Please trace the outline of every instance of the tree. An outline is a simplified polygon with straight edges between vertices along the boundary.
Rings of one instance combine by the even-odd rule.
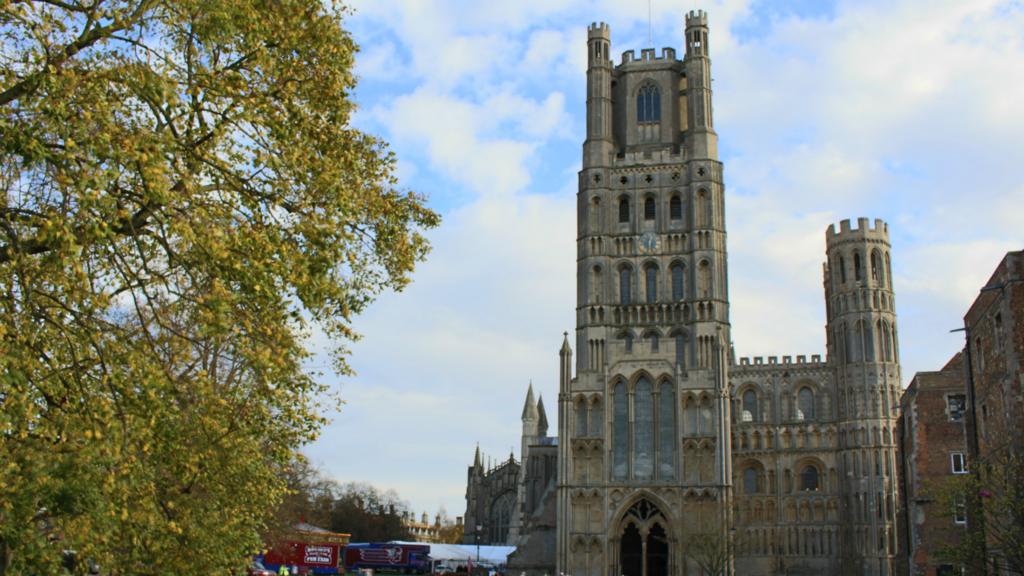
[[[1002,442],[991,447],[980,461],[971,463],[973,469],[970,474],[956,475],[930,488],[947,516],[966,519],[968,528],[958,542],[950,543],[939,550],[939,557],[961,566],[972,567],[978,572],[984,571],[987,563],[994,574],[1024,574],[1024,457],[1020,452],[1020,435],[1014,431]]]
[[[382,492],[369,484],[352,482],[341,487],[331,509],[331,531],[351,534],[351,542],[378,542],[394,540],[410,540],[411,536],[403,520],[410,508],[393,490]]]
[[[98,562],[108,574],[187,573],[197,565],[213,573],[229,573],[260,547],[260,530],[285,493],[283,471],[300,445],[314,438],[322,422],[324,388],[305,368],[311,320],[332,339],[336,370],[347,374],[345,342],[357,338],[351,321],[381,290],[402,288],[429,247],[421,232],[439,222],[420,196],[395,189],[394,160],[384,143],[351,127],[354,43],[341,26],[347,10],[315,0],[44,0],[0,3],[0,188],[0,493],[0,573],[55,573],[66,549]]]

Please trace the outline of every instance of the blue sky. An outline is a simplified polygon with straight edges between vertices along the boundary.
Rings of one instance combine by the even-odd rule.
[[[360,45],[357,126],[387,140],[397,156],[401,186],[426,194],[445,221],[429,235],[435,248],[404,293],[383,295],[356,323],[364,338],[352,347],[355,377],[325,376],[347,402],[307,453],[326,473],[341,481],[365,481],[398,491],[418,511],[464,513],[465,475],[476,445],[496,460],[518,452],[521,406],[529,381],[544,398],[555,430],[558,351],[564,331],[574,329],[575,192],[584,130],[585,33],[592,20],[611,24],[613,54],[649,46],[647,4],[606,0],[522,0],[510,2],[359,0],[347,24]],[[918,371],[938,369],[960,346],[960,335],[950,333],[1004,252],[1024,247],[1024,10],[1021,1],[928,1],[784,2],[651,0],[653,46],[680,48],[684,13],[696,7],[709,12],[715,115],[726,179],[731,318],[736,351],[740,356],[824,353],[824,309],[821,280],[825,228],[841,219],[865,216],[889,222],[904,384]]]

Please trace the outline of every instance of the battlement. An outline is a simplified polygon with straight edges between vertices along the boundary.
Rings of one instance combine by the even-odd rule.
[[[588,28],[588,39],[601,39],[610,40],[610,29],[609,25],[603,22],[593,22]]]
[[[845,219],[839,222],[839,230],[837,231],[834,224],[830,224],[827,230],[826,235],[827,243],[837,242],[851,237],[856,238],[872,238],[888,240],[888,225],[881,219],[874,219],[873,226],[869,218],[864,217],[858,218],[856,227],[851,227],[851,219]]]
[[[674,48],[667,47],[663,47],[660,57],[656,55],[656,50],[653,48],[642,49],[640,60],[637,59],[635,50],[627,50],[622,53],[621,65],[624,65],[635,62],[653,62],[676,61],[676,52]]]
[[[686,28],[697,27],[699,26],[708,27],[708,20],[707,13],[703,10],[692,10],[687,13],[685,20],[686,24]]]
[[[797,355],[794,363],[793,357],[788,355],[781,357],[781,364],[778,356],[768,356],[765,363],[765,357],[760,356],[748,357],[739,357],[739,366],[783,365],[804,365],[819,364],[823,363],[821,354],[812,354],[809,362],[806,355]]]

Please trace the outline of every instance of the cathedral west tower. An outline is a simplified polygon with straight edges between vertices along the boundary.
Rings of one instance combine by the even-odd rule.
[[[880,220],[844,220],[826,229],[824,277],[826,353],[736,358],[731,345],[725,219],[725,191],[713,119],[708,20],[703,11],[686,14],[682,60],[672,48],[625,51],[617,64],[611,60],[611,30],[603,23],[589,26],[585,141],[577,195],[576,330],[559,348],[558,438],[546,437],[542,406],[528,390],[523,416],[522,468],[504,466],[484,473],[477,462],[469,471],[466,518],[495,528],[495,536],[517,546],[508,569],[532,576],[560,573],[576,576],[699,576],[703,574],[891,576],[898,565],[896,454],[893,431],[899,410],[900,372],[888,225]]]
[[[680,61],[674,49],[626,51],[618,65],[612,62],[609,26],[597,23],[588,29],[587,130],[578,195],[576,374],[561,377],[557,558],[558,570],[571,574],[646,576],[689,573],[682,543],[696,532],[724,543],[731,525],[730,409],[728,378],[729,321],[723,179],[713,122],[707,16],[700,10],[686,15],[685,56]]]

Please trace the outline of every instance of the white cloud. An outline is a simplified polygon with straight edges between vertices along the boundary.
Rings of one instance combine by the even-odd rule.
[[[403,183],[449,201],[450,188],[461,191],[458,202],[445,202],[445,224],[431,235],[436,249],[403,294],[383,296],[357,324],[367,338],[354,346],[353,363],[360,373],[341,388],[349,403],[312,451],[335,476],[396,488],[421,511],[443,503],[452,514],[462,514],[465,473],[475,442],[500,459],[518,442],[519,412],[528,379],[544,394],[554,427],[558,344],[574,322],[575,194],[585,91],[585,26],[600,19],[611,23],[614,52],[647,46],[647,11],[619,1],[543,0],[503,3],[360,0],[351,23],[364,49],[358,71],[377,92],[360,114],[394,146]],[[726,168],[733,334],[738,354],[814,354],[824,350],[824,307],[821,277],[825,227],[841,218],[882,217],[890,223],[905,382],[918,370],[938,369],[961,343],[950,333],[1005,250],[1021,249],[1024,149],[1018,142],[1024,127],[1024,9],[1012,2],[841,1],[827,16],[802,17],[777,9],[753,36],[737,33],[760,16],[747,0],[699,3],[710,15],[716,120]],[[654,44],[681,47],[683,14],[696,6],[693,0],[654,0]]]

